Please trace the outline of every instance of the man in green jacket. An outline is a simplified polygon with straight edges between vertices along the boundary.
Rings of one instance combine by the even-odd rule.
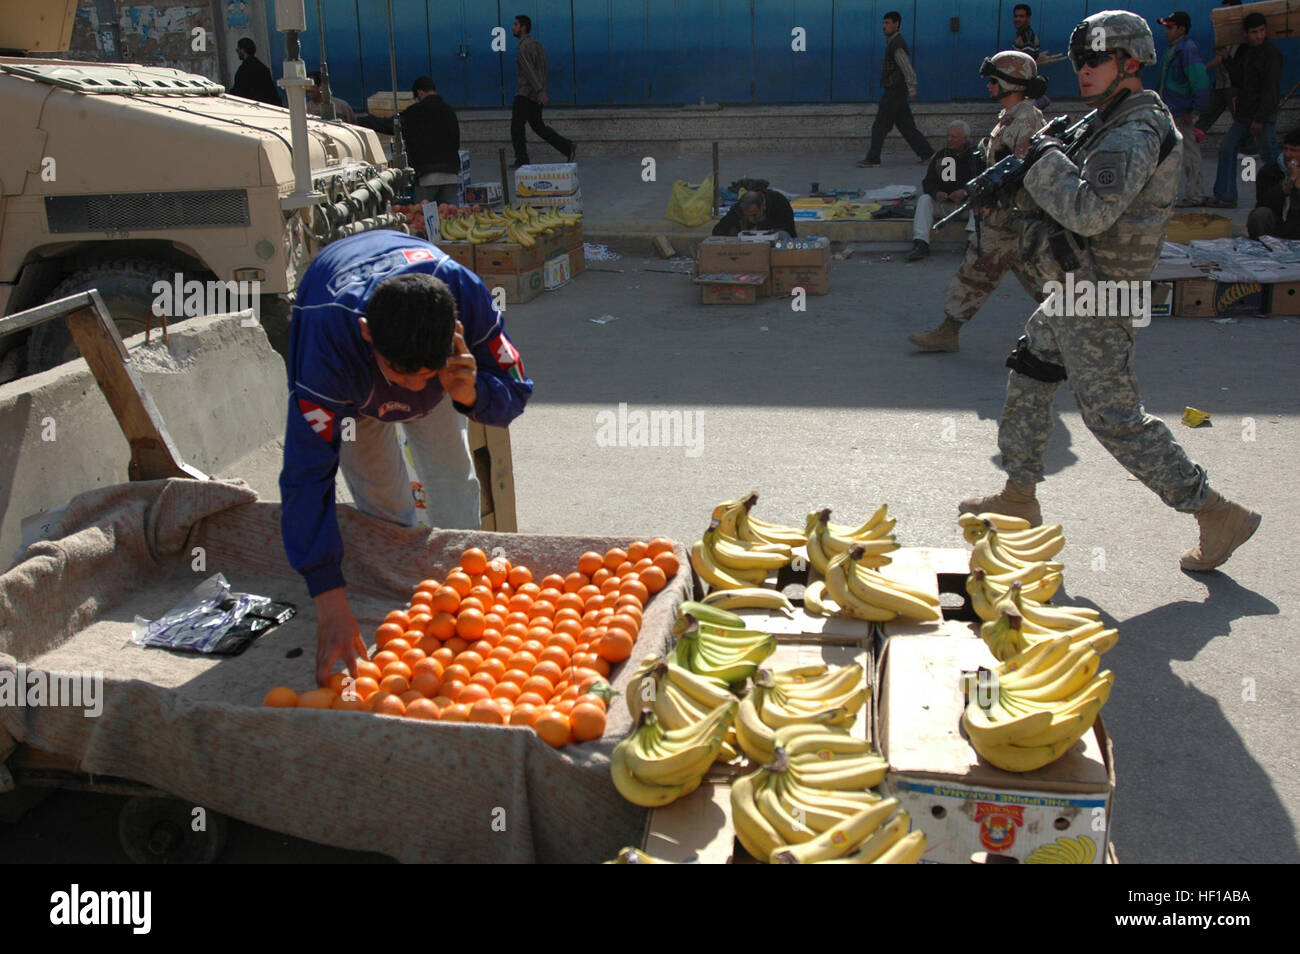
[[[1199,206],[1204,201],[1205,193],[1202,178],[1202,159],[1194,128],[1195,120],[1207,104],[1210,87],[1209,77],[1196,45],[1188,35],[1191,24],[1189,13],[1178,11],[1158,21],[1164,26],[1168,47],[1161,61],[1158,92],[1175,119],[1177,127],[1183,138],[1183,148],[1177,207]]]

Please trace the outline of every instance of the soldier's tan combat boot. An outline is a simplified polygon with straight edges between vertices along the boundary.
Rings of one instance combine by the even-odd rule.
[[[959,351],[958,337],[963,323],[950,318],[945,318],[944,322],[936,329],[910,335],[909,340],[920,350],[926,352],[955,352]]]
[[[1022,518],[1030,522],[1031,526],[1039,526],[1042,522],[1041,510],[1035,495],[1035,486],[1031,484],[1016,484],[1008,480],[1003,490],[997,494],[981,497],[967,498],[959,503],[959,513],[995,513]]]
[[[1225,498],[1215,491],[1211,490],[1204,505],[1195,513],[1200,529],[1198,546],[1183,553],[1180,562],[1182,569],[1190,571],[1207,571],[1215,568],[1226,562],[1232,553],[1252,536],[1261,522],[1261,515]]]

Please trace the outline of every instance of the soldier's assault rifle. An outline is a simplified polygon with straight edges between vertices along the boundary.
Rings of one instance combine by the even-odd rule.
[[[1041,151],[1035,148],[1045,139],[1058,139],[1065,154],[1069,155],[1085,140],[1091,124],[1098,117],[1098,110],[1094,109],[1068,127],[1068,116],[1059,116],[1049,122],[1031,137],[1030,147],[1023,160],[1011,153],[966,183],[964,187],[967,195],[961,206],[931,227],[933,232],[974,207],[989,207],[995,205],[998,199],[1009,195],[1019,188],[1028,171],[1041,155]]]

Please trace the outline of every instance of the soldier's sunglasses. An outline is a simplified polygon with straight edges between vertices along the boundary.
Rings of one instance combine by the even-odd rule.
[[[1089,50],[1080,52],[1071,51],[1071,59],[1076,69],[1081,69],[1085,66],[1094,68],[1111,60],[1114,56],[1114,52]]]

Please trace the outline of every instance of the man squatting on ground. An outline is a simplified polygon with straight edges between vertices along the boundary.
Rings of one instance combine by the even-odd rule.
[[[335,661],[342,658],[355,678],[357,656],[366,650],[344,592],[343,545],[336,512],[335,481],[339,467],[360,511],[401,526],[416,526],[416,507],[395,425],[401,422],[427,499],[427,521],[436,528],[480,528],[480,490],[469,451],[466,419],[504,427],[521,414],[534,387],[482,280],[424,240],[383,229],[335,241],[315,257],[302,278],[293,312],[288,360],[289,408],[281,477],[282,535],[289,562],[304,576],[318,613],[316,677],[323,686]]]
[[[743,193],[739,199],[717,223],[711,233],[715,236],[737,236],[742,231],[774,231],[784,238],[797,238],[793,209],[788,200],[778,191],[767,189],[753,189]]]
[[[963,258],[945,299],[943,323],[935,329],[911,335],[910,339],[921,351],[957,352],[960,329],[989,299],[1008,270],[1013,271],[1024,288],[1037,301],[1042,301],[1043,276],[1036,274],[1020,248],[1020,215],[1015,208],[1003,207],[976,213],[978,217],[977,230],[968,241]],[[985,163],[992,165],[1011,153],[1023,159],[1028,150],[1030,138],[1044,125],[1044,117],[1033,101],[1045,92],[1045,82],[1038,76],[1036,63],[1027,54],[1005,50],[984,61],[979,72],[986,78],[990,95],[1003,106],[989,137],[981,145]]]
[[[1154,42],[1146,20],[1126,11],[1105,11],[1084,19],[1071,36],[1069,50],[1084,101],[1104,111],[1074,160],[1062,153],[1056,140],[1042,141],[1031,150],[1032,165],[1023,181],[1020,202],[1037,204],[1044,216],[1026,226],[1028,252],[1051,281],[1063,281],[1070,271],[1078,282],[1147,280],[1157,260],[1177,193],[1181,162],[1181,140],[1172,116],[1156,94],[1142,89],[1140,69],[1156,62]],[[1130,315],[1073,315],[1073,308],[1049,308],[1045,302],[1035,310],[1013,355],[998,440],[1008,480],[1002,493],[961,501],[960,512],[1000,512],[1042,523],[1034,485],[1043,479],[1043,461],[1053,428],[1052,405],[1060,381],[1068,379],[1087,427],[1129,472],[1178,511],[1196,514],[1200,529],[1199,545],[1181,555],[1184,570],[1209,570],[1221,564],[1259,527],[1260,515],[1211,491],[1205,470],[1191,461],[1163,422],[1144,411],[1133,370],[1134,328]]]

